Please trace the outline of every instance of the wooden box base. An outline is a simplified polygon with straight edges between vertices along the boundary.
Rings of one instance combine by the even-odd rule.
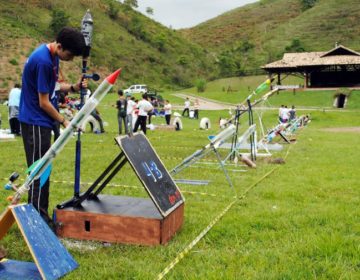
[[[166,244],[182,226],[184,213],[184,204],[181,205],[166,217],[162,217],[157,208],[150,199],[118,196],[103,195],[99,195],[99,199],[86,201],[82,203],[82,208],[75,208],[71,207],[62,209],[55,209],[56,221],[58,225],[57,235],[61,237],[71,238],[83,240],[94,240],[115,243],[137,244],[144,245],[153,245]]]

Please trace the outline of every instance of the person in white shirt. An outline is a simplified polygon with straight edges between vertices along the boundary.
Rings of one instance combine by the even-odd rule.
[[[133,116],[134,108],[135,110],[137,104],[135,103],[134,98],[133,96],[132,98],[130,94],[127,94],[126,99],[127,97],[127,109],[126,122],[130,132],[131,131],[133,130]]]
[[[164,111],[166,123],[168,125],[170,125],[171,118],[171,114],[172,112],[171,113],[172,106],[169,102],[169,100],[165,100]]]
[[[282,121],[283,123],[287,123],[289,119],[289,110],[286,105],[285,108],[282,109],[282,116],[281,114]]]
[[[187,97],[185,102],[184,103],[184,109],[182,113],[182,116],[186,115],[184,114],[187,113],[187,117],[189,117],[189,109],[191,104],[189,98]]]
[[[13,89],[10,90],[9,97],[8,105],[9,109],[9,119],[10,129],[12,134],[20,135],[20,123],[18,118],[19,112],[19,108],[21,92],[21,88],[20,84],[16,83]]]
[[[279,121],[281,124],[282,122],[282,114],[284,107],[284,105],[281,105],[279,109],[278,115]]]
[[[137,131],[140,125],[142,130],[146,135],[146,123],[147,117],[149,112],[153,110],[153,106],[152,105],[147,99],[147,94],[143,94],[142,97],[143,98],[142,100],[138,102],[137,108],[139,109],[138,117],[135,124],[133,132],[137,132]]]

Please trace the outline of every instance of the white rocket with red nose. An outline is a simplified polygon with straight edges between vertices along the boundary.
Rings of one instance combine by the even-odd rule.
[[[51,146],[44,156],[39,160],[35,164],[30,173],[21,187],[17,190],[15,194],[11,199],[13,204],[17,204],[23,194],[29,190],[30,186],[34,180],[40,179],[52,162],[56,156],[63,148],[69,140],[73,134],[73,130],[78,129],[103,98],[107,94],[114,84],[122,69],[118,69],[113,73],[106,78],[98,87],[91,97],[84,105],[81,110],[77,113],[70,123],[59,137]]]

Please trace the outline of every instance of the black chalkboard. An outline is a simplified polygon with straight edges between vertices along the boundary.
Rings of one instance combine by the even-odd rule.
[[[120,136],[116,138],[117,142],[140,180],[163,217],[165,217],[184,202],[184,198],[160,159],[146,137],[141,132],[135,134],[131,137],[127,136]]]

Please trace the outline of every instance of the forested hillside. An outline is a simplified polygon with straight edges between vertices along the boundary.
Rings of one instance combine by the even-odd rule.
[[[254,3],[235,9],[192,28],[181,30],[185,37],[209,49],[217,55],[220,64],[222,75],[229,76],[249,70],[258,69],[263,64],[281,58],[284,52],[313,51],[321,51],[330,50],[337,42],[355,50],[360,50],[360,5],[359,0],[262,0]]]
[[[80,28],[80,22],[87,9],[91,10],[94,22],[93,43],[90,60],[90,70],[95,70],[104,74],[119,67],[123,68],[122,78],[123,84],[136,83],[146,83],[152,86],[163,87],[167,86],[178,87],[185,87],[193,84],[197,78],[209,78],[217,76],[213,57],[209,56],[203,48],[186,40],[176,31],[165,27],[136,11],[130,5],[126,5],[114,0],[57,0],[51,1],[29,0],[14,0],[8,1],[0,0],[0,90],[8,90],[15,80],[19,80],[25,59],[39,43],[52,41],[59,28],[65,24],[73,27]],[[81,59],[77,59],[76,68],[73,63],[65,63],[64,68],[71,67],[70,71],[65,71],[68,80],[75,80],[80,72]]]
[[[79,28],[81,20],[86,10],[90,8],[94,21],[93,43],[90,60],[90,70],[95,70],[103,75],[122,66],[123,72],[120,87],[135,83],[147,83],[150,87],[163,88],[177,88],[192,86],[198,81],[256,73],[262,65],[281,58],[284,52],[312,51],[322,51],[331,49],[336,42],[358,51],[360,50],[360,6],[358,0],[263,0],[235,9],[190,29],[172,30],[133,10],[135,1],[97,0],[54,0],[50,1],[36,0],[0,0],[0,90],[5,92],[20,78],[24,61],[34,48],[42,42],[51,41],[60,27],[66,25]],[[77,59],[76,63],[65,63],[64,67],[67,79],[71,81],[76,80],[80,72],[81,59]]]

